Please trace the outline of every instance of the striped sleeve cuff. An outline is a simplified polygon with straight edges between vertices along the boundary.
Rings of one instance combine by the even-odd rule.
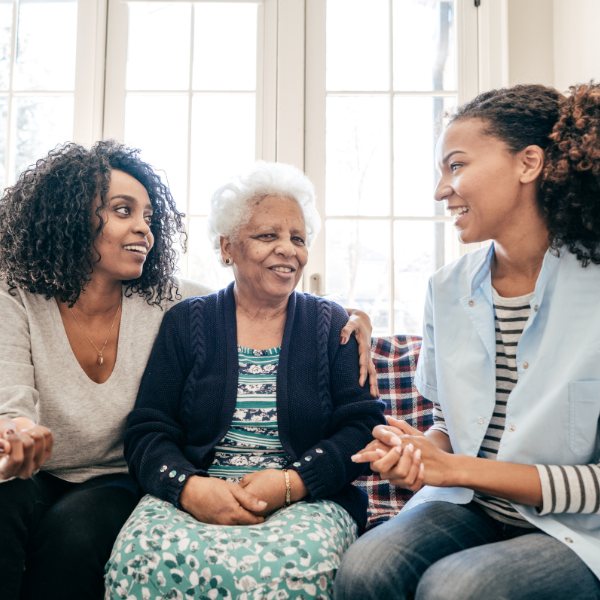
[[[448,431],[443,413],[440,404],[434,401],[433,414],[433,425],[428,430],[439,430],[448,435]]]
[[[539,472],[542,490],[542,508],[537,510],[540,515],[555,513],[578,513],[587,514],[600,513],[600,465],[591,464],[587,465],[563,466],[535,465]]]

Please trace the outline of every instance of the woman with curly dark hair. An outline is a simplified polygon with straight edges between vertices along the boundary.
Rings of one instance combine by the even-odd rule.
[[[418,492],[397,517],[367,534],[347,551],[336,581],[336,599],[501,600],[590,600],[600,598],[600,311],[600,85],[575,85],[568,97],[541,85],[525,85],[483,93],[457,110],[439,140],[436,154],[441,175],[435,198],[446,203],[463,243],[493,241],[489,247],[473,252],[431,276],[425,311],[424,338],[415,381],[420,392],[434,403],[434,424],[424,435],[400,420],[375,429],[375,440],[355,457],[398,486]]]
[[[185,249],[184,215],[178,212],[170,193],[152,167],[139,159],[139,152],[112,141],[102,141],[89,150],[75,144],[65,144],[27,170],[0,200],[0,507],[0,576],[3,600],[30,599],[97,599],[103,596],[103,570],[117,535],[139,500],[137,484],[128,476],[123,450],[126,417],[134,405],[140,381],[165,312],[181,300],[211,292],[202,285],[174,277],[177,237]],[[361,380],[367,380],[370,321],[365,314],[356,310],[342,332],[342,344],[354,331],[361,343]]]
[[[136,486],[128,474],[122,448],[126,416],[134,404],[139,382],[165,310],[185,297],[203,295],[211,290],[192,282],[174,279],[176,237],[184,234],[184,224],[169,191],[151,167],[140,159],[137,152],[111,141],[98,143],[90,150],[71,143],[59,148],[22,174],[17,183],[6,191],[0,203],[0,452],[0,480],[11,480],[0,485],[0,571],[4,598],[101,598],[103,568],[117,533],[139,500]]]

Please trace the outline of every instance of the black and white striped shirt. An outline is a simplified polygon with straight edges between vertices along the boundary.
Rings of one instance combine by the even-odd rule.
[[[503,298],[493,289],[496,338],[496,401],[494,411],[479,452],[480,457],[496,460],[500,442],[505,429],[506,407],[510,394],[518,382],[516,355],[517,346],[531,312],[530,303],[534,294],[513,298]],[[543,505],[539,511],[541,515],[551,513],[600,513],[600,465],[558,466],[536,465],[539,473],[542,486]],[[514,509],[509,501],[476,492],[473,499],[492,517],[503,522],[524,527],[533,527]],[[434,403],[434,424],[432,428],[448,433],[441,407]]]

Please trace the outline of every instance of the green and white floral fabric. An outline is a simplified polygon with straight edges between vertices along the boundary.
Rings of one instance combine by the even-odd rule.
[[[121,531],[106,567],[106,587],[105,600],[265,600],[310,599],[327,600],[332,597],[333,580],[343,554],[357,537],[357,525],[343,508],[331,501],[300,502],[273,513],[262,524],[251,526],[225,526],[204,524],[169,503],[148,495],[144,497]]]

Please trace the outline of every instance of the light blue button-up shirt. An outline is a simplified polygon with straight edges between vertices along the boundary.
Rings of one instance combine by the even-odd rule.
[[[497,460],[523,464],[571,465],[597,463],[600,457],[600,266],[591,264],[584,269],[574,255],[564,250],[559,257],[547,251],[530,304],[532,310],[517,348],[518,382],[508,399],[505,430],[500,443]],[[434,274],[430,279],[425,311],[423,343],[417,369],[416,387],[423,396],[441,405],[454,453],[477,457],[495,407],[495,329],[491,279],[491,262],[494,250],[492,246],[468,254]],[[600,514],[550,514],[540,517],[534,507],[513,503],[514,507],[530,522],[574,550],[595,574],[600,578]],[[474,491],[463,488],[438,488],[426,486],[411,499],[405,510],[427,501],[440,500],[458,503],[469,503]]]

